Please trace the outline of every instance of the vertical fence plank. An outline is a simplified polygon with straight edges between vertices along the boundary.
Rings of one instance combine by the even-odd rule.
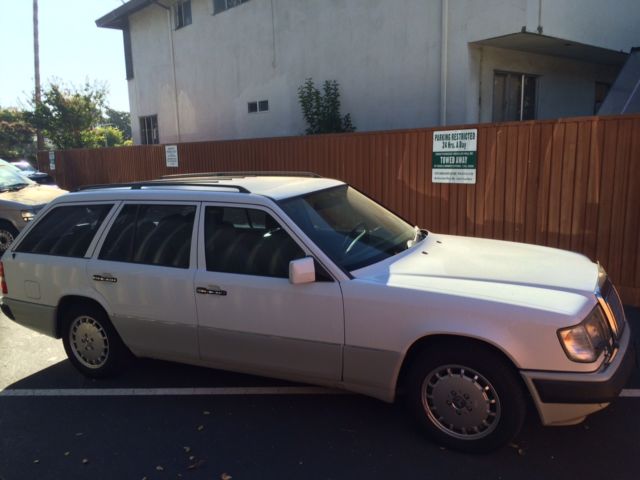
[[[558,244],[561,249],[571,249],[571,225],[574,206],[573,201],[575,185],[576,155],[578,128],[577,122],[570,122],[566,126],[563,143],[562,161],[562,173],[559,212],[559,240]]]
[[[609,249],[611,238],[611,222],[613,203],[613,191],[615,187],[615,172],[616,164],[615,160],[618,144],[618,120],[608,120],[603,122],[605,130],[604,139],[604,145],[601,164],[602,172],[600,188],[601,194],[598,212],[597,237],[596,252],[598,260],[606,267],[609,265]]]
[[[571,242],[569,248],[574,251],[582,251],[585,243],[585,232],[587,201],[587,190],[589,182],[589,163],[590,145],[592,133],[591,123],[587,122],[580,122],[578,125],[575,168],[575,180],[573,190],[573,210],[571,222]]]

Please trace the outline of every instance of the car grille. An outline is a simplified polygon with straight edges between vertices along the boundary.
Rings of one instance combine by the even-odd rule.
[[[624,330],[626,323],[626,319],[623,306],[619,296],[614,286],[608,278],[602,288],[600,293],[606,305],[605,312],[613,332],[616,339],[620,338]]]

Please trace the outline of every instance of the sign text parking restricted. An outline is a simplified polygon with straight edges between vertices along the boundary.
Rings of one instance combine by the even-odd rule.
[[[432,178],[432,183],[453,183],[476,184],[477,154],[477,129],[467,129],[464,130],[437,131],[433,133]]]

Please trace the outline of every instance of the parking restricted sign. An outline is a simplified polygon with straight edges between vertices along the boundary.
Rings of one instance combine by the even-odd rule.
[[[433,133],[432,178],[432,183],[443,183],[476,184],[477,156],[477,129],[467,129],[465,130],[437,131]]]

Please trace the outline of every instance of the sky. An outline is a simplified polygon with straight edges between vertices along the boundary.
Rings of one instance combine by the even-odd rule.
[[[112,108],[123,111],[129,111],[128,97],[123,48],[122,31],[98,28],[94,21],[121,5],[122,0],[39,0],[40,74],[43,87],[53,80],[69,85],[82,86],[86,81],[104,83],[108,90],[107,103]],[[0,108],[13,107],[26,108],[34,88],[34,81],[32,0],[0,0]]]

